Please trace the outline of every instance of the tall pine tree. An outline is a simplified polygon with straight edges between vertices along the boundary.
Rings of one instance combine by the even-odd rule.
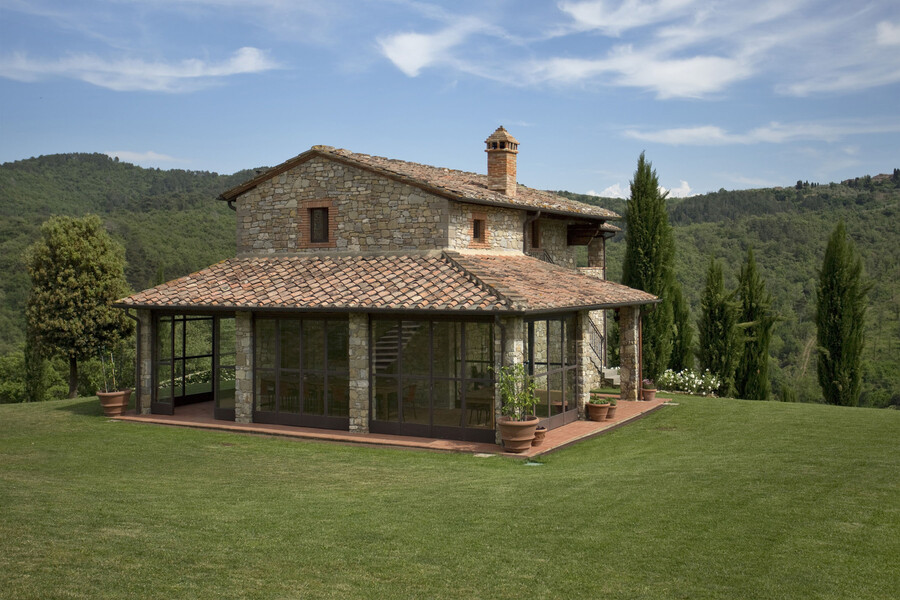
[[[642,313],[643,371],[645,377],[655,380],[667,367],[672,349],[673,309],[670,291],[674,281],[674,241],[666,210],[665,201],[668,194],[660,192],[657,174],[642,152],[630,187],[631,195],[626,206],[626,247],[623,265],[623,284],[633,288],[644,290],[661,298],[662,302]]]
[[[682,293],[680,284],[676,281],[671,290],[673,305],[674,329],[672,350],[669,362],[669,368],[676,372],[694,368],[694,342],[693,331],[690,321],[690,312]]]
[[[817,305],[816,316],[818,351],[818,377],[826,402],[837,405],[856,406],[859,400],[862,373],[863,369],[862,357],[867,296],[869,286],[865,283],[862,262],[841,221],[837,225],[828,242],[817,288]]]
[[[720,396],[729,396],[733,394],[735,369],[738,350],[737,317],[738,310],[732,294],[725,291],[722,266],[712,258],[707,271],[706,282],[701,299],[701,312],[698,322],[698,358],[700,370],[708,370],[721,381],[718,391]]]
[[[768,373],[769,359],[769,345],[776,318],[771,308],[772,298],[758,272],[751,247],[748,251],[746,263],[741,267],[736,296],[739,303],[739,313],[738,317],[741,342],[741,348],[735,375],[735,393],[738,398],[765,400],[769,398],[771,391]]]

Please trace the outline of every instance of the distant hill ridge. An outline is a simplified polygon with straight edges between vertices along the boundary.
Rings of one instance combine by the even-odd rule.
[[[900,246],[896,243],[900,213],[900,172],[867,176],[826,184],[799,182],[794,186],[718,192],[669,200],[669,214],[676,233],[678,277],[695,314],[709,256],[722,259],[731,282],[751,245],[783,320],[777,325],[772,345],[775,389],[791,384],[805,400],[818,394],[811,344],[815,331],[811,320],[815,302],[815,282],[827,238],[837,221],[843,218],[863,257],[874,286],[870,296],[868,355],[870,365],[864,396],[872,404],[900,403]],[[128,282],[137,290],[194,271],[235,254],[234,214],[222,203],[213,201],[222,192],[256,175],[257,168],[226,175],[192,170],[143,168],[99,154],[74,153],[43,156],[0,164],[0,356],[24,343],[23,310],[29,283],[21,260],[25,248],[37,239],[40,224],[52,215],[100,214],[112,235],[126,246]],[[563,192],[559,194],[625,215],[626,200]],[[610,278],[620,279],[624,236],[619,234],[609,246]]]

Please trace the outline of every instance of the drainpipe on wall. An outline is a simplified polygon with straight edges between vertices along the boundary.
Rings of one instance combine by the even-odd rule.
[[[231,210],[236,212],[236,208],[234,204],[235,200],[232,199],[227,201],[227,205]]]
[[[140,415],[142,407],[140,383],[141,367],[141,322],[139,318],[131,314],[130,309],[125,309],[125,315],[136,322],[136,345],[135,382],[136,400],[135,405],[137,414]]]

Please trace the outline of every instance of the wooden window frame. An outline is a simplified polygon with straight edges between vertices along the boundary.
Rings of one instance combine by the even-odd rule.
[[[325,199],[304,201],[297,212],[300,219],[300,228],[298,244],[299,249],[336,248],[337,226],[337,210],[333,200]],[[327,209],[326,231],[327,241],[317,242],[312,241],[312,214],[315,209]]]
[[[471,240],[469,246],[471,248],[489,248],[490,244],[489,239],[490,235],[489,231],[487,214],[479,212],[477,213],[472,213],[470,217],[470,228]],[[475,234],[480,233],[480,236]]]

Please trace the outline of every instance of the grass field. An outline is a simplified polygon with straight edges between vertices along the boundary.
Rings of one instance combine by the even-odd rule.
[[[103,419],[95,399],[0,406],[0,598],[586,598],[897,598],[900,586],[900,411],[678,397],[677,403],[614,432],[545,457],[537,467],[511,459],[367,448],[119,422]]]

